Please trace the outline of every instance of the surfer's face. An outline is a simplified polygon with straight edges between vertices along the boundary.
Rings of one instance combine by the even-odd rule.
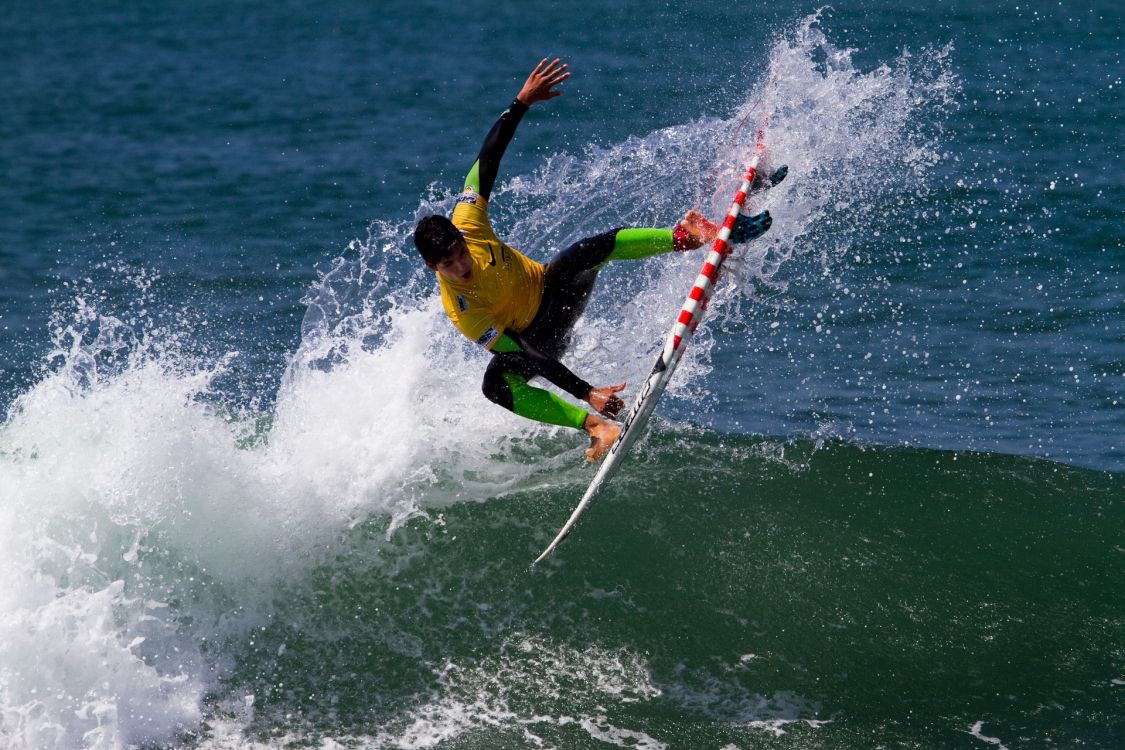
[[[451,246],[448,254],[439,262],[430,266],[435,270],[450,281],[457,283],[465,283],[472,280],[473,264],[466,242],[462,239],[456,242]]]

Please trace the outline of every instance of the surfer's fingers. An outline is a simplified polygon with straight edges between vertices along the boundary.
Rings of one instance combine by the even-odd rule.
[[[560,57],[550,61],[545,57],[530,74],[534,77],[548,79],[555,77],[566,70],[568,66],[566,63],[561,63]]]

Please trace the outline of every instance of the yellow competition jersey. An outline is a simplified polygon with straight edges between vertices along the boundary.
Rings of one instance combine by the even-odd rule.
[[[467,188],[459,197],[451,221],[464,235],[473,263],[472,281],[463,284],[453,282],[438,274],[444,309],[454,324],[466,337],[490,349],[505,330],[522,331],[532,322],[540,305],[543,289],[544,266],[503,243],[496,236],[489,222],[487,199]]]

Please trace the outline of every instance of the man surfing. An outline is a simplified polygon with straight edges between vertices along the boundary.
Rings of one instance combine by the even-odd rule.
[[[495,234],[488,218],[488,201],[498,173],[499,163],[520,121],[532,104],[563,95],[558,86],[570,77],[567,64],[542,59],[489,132],[466,178],[451,219],[434,214],[420,219],[412,238],[427,267],[437,272],[443,306],[452,323],[466,336],[494,354],[481,386],[486,398],[520,415],[541,422],[584,430],[591,440],[585,458],[593,463],[603,458],[621,430],[613,421],[625,405],[618,395],[626,384],[594,387],[559,362],[569,342],[570,331],[586,305],[600,267],[607,262],[699,248],[714,239],[720,228],[696,211],[688,211],[673,229],[620,228],[580,240],[560,252],[545,267],[502,242]],[[772,222],[768,211],[752,217],[740,216],[731,234],[731,243],[745,242],[767,232]],[[593,408],[592,412],[574,405],[551,392],[527,384],[532,377],[540,377]],[[774,185],[786,175],[782,166],[769,179]]]

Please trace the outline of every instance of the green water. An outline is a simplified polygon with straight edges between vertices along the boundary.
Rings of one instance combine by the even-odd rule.
[[[1123,738],[1120,679],[1125,670],[1120,584],[1124,574],[1122,478],[1027,459],[994,455],[760,441],[664,431],[654,436],[554,558],[534,570],[527,565],[565,517],[582,485],[520,490],[482,504],[459,503],[435,517],[410,521],[387,541],[379,523],[355,529],[344,552],[298,589],[259,636],[258,650],[243,657],[235,684],[256,694],[257,731],[265,735],[297,719],[314,736],[390,734],[396,742],[462,727],[440,747],[600,747],[599,732],[627,731],[671,747],[980,747],[972,726],[1012,747],[1113,746]]]

